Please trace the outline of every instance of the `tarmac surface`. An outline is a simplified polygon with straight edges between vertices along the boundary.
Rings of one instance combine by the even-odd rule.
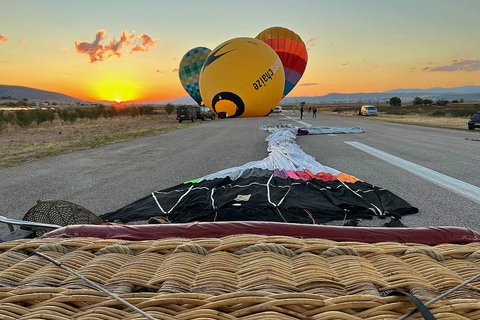
[[[364,117],[347,117],[319,114],[315,120],[306,112],[303,121],[299,123],[299,113],[285,112],[262,118],[228,119],[207,120],[199,125],[125,142],[54,157],[14,167],[0,169],[0,215],[20,219],[39,200],[55,199],[71,201],[85,207],[98,215],[115,210],[154,191],[159,190],[221,170],[265,158],[267,154],[265,139],[269,133],[257,129],[264,124],[274,125],[279,121],[288,122],[298,126],[302,124],[347,127],[361,125],[367,131],[362,134],[310,135],[297,137],[297,142],[305,151],[321,163],[357,177],[362,180],[385,188],[401,197],[419,209],[419,213],[402,218],[402,222],[409,227],[434,226],[461,226],[480,231],[480,132],[459,131],[390,123]],[[389,220],[374,219],[359,222],[363,226],[379,226]],[[0,237],[7,233],[7,226],[0,226]],[[372,154],[375,150],[380,151],[376,156]]]

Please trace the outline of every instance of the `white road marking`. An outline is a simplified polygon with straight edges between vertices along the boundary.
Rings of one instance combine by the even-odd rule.
[[[284,114],[281,114],[285,117],[289,119],[297,122],[304,126],[308,127],[312,126],[312,125],[305,122],[296,118],[291,117]]]
[[[416,164],[395,156],[369,146],[359,142],[351,141],[345,141],[345,143],[370,154],[405,170],[433,183],[473,201],[480,204],[480,188],[470,184]]]
[[[329,136],[336,136],[336,134],[332,134],[334,133],[330,134],[326,134]]]

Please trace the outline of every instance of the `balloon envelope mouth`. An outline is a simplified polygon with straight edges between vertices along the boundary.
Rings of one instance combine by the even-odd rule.
[[[215,95],[212,100],[212,107],[214,112],[218,114],[222,112],[227,113],[229,118],[232,118],[240,116],[245,112],[245,106],[243,100],[239,96],[234,93],[230,92],[222,92]]]

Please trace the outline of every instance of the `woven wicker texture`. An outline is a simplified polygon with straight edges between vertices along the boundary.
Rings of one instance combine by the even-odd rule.
[[[23,220],[33,222],[52,224],[63,226],[79,224],[103,224],[103,220],[87,209],[74,203],[62,200],[48,200],[46,201],[37,201],[37,204],[34,206],[24,215]],[[40,236],[44,234],[46,230],[35,230],[37,235]],[[30,227],[23,227],[21,229],[32,230]]]
[[[144,319],[140,315],[101,293],[93,290],[76,277],[32,253],[36,250],[64,264],[87,278],[96,282],[158,319],[268,319],[396,319],[413,308],[413,304],[406,297],[380,297],[383,290],[398,290],[412,293],[425,302],[441,294],[480,273],[480,243],[461,245],[444,244],[432,247],[417,244],[341,242],[318,239],[302,239],[278,236],[236,235],[222,238],[194,239],[174,238],[151,241],[106,240],[91,238],[19,240],[0,244],[0,319],[32,319],[36,318],[53,319]],[[469,284],[429,307],[437,319],[480,319],[480,280]],[[422,319],[418,313],[410,318]]]

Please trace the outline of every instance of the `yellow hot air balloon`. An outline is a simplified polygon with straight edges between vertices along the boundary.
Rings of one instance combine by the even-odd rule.
[[[283,94],[285,78],[283,66],[279,57],[271,47],[262,41],[254,38],[241,37],[229,40],[216,47],[207,58],[200,73],[200,92],[205,104],[217,114],[224,112],[230,117],[256,117],[268,115],[277,105],[281,99]]]

